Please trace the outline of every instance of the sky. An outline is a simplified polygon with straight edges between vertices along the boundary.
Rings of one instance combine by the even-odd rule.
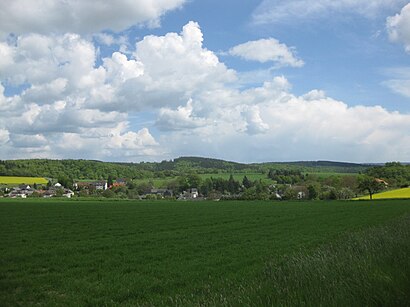
[[[0,0],[0,159],[44,158],[59,159],[94,159],[106,161],[136,162],[169,160],[181,156],[202,156],[242,162],[321,160],[364,162],[410,161],[410,2],[406,0],[229,0],[81,0]]]

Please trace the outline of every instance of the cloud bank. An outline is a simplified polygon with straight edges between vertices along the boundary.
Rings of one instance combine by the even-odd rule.
[[[389,111],[379,106],[349,106],[328,96],[318,88],[300,96],[292,93],[291,83],[283,76],[279,75],[257,86],[244,89],[236,85],[238,73],[225,65],[214,52],[205,48],[203,34],[198,23],[189,21],[179,33],[168,33],[162,36],[149,35],[135,42],[133,50],[127,54],[118,50],[100,59],[98,49],[91,40],[81,35],[71,33],[46,35],[37,33],[28,33],[17,36],[14,42],[4,41],[0,43],[0,154],[2,158],[86,158],[123,161],[157,160],[184,155],[210,156],[240,161],[323,159],[361,161],[406,160],[410,155],[410,115]],[[242,57],[297,66],[302,63],[289,48],[272,38],[232,47]],[[148,113],[154,120],[148,124],[136,125],[132,118],[143,116]],[[14,95],[5,95],[5,86],[21,89]],[[258,52],[259,45],[267,45],[268,53]]]
[[[387,18],[387,24],[386,24],[389,37],[391,41],[396,42],[402,43],[404,45],[406,52],[410,53],[410,3],[403,7],[400,13],[393,16]]]
[[[41,0],[37,1],[27,0],[0,1],[0,35],[6,35],[12,33],[19,35],[24,33],[33,32],[41,34],[47,34],[51,32],[58,33],[65,33],[70,32],[82,34],[96,33],[105,30],[111,30],[117,32],[128,28],[136,24],[152,26],[158,26],[160,17],[168,11],[180,8],[187,0],[118,0],[114,1],[96,0],[61,0],[57,1],[53,0]]]

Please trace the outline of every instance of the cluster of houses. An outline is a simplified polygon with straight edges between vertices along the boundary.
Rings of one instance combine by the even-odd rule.
[[[39,188],[26,184],[21,184],[17,186],[10,188],[5,188],[5,197],[14,198],[26,198],[34,195],[38,197],[48,198],[57,196],[62,197],[70,198],[76,194],[73,190],[77,191],[85,189],[86,190],[104,190],[108,189],[107,181],[94,181],[92,182],[77,182],[73,184],[73,189],[69,189],[64,187],[58,182],[46,188],[42,186]]]
[[[21,184],[18,186],[11,188],[6,188],[5,192],[5,197],[14,198],[41,197],[45,198],[56,197],[63,197],[70,198],[80,191],[84,191],[87,193],[91,193],[97,191],[104,191],[108,189],[126,186],[126,179],[118,179],[108,187],[108,182],[104,180],[96,181],[92,181],[74,182],[72,189],[65,188],[58,182],[46,188],[42,186],[40,188],[25,184]],[[197,189],[193,188],[176,195],[175,195],[172,189],[156,189],[154,188],[140,196],[140,200],[154,196],[157,198],[164,198],[175,197],[179,200],[197,200],[201,199]]]
[[[10,198],[26,198],[35,194],[39,197],[49,198],[51,197],[60,196],[70,198],[74,195],[74,192],[61,186],[61,184],[57,183],[55,185],[46,189],[36,189],[26,184],[22,184],[18,186],[11,189],[7,189],[8,194],[5,195]]]

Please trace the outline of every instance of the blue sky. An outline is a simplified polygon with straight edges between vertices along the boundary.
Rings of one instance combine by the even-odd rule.
[[[308,160],[331,160],[363,162],[410,161],[410,2],[401,0],[335,1],[290,0],[232,1],[165,0],[122,0],[111,3],[101,1],[44,0],[41,6],[29,0],[15,0],[12,5],[0,4],[0,159],[29,158],[84,158],[111,161],[158,161],[185,155],[205,156],[246,162]]]

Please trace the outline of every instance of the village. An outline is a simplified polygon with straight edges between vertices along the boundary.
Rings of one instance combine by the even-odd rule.
[[[35,184],[20,184],[15,186],[3,188],[3,197],[14,198],[43,198],[60,197],[65,198],[95,196],[100,196],[109,198],[115,195],[115,191],[121,190],[125,192],[127,191],[127,179],[119,178],[109,185],[107,180],[92,181],[74,182],[70,188],[63,186],[60,182],[53,183],[49,182],[46,186]],[[197,188],[191,188],[176,195],[172,189],[152,188],[138,195],[137,199],[166,199],[189,200],[200,200],[205,199],[199,193]]]

